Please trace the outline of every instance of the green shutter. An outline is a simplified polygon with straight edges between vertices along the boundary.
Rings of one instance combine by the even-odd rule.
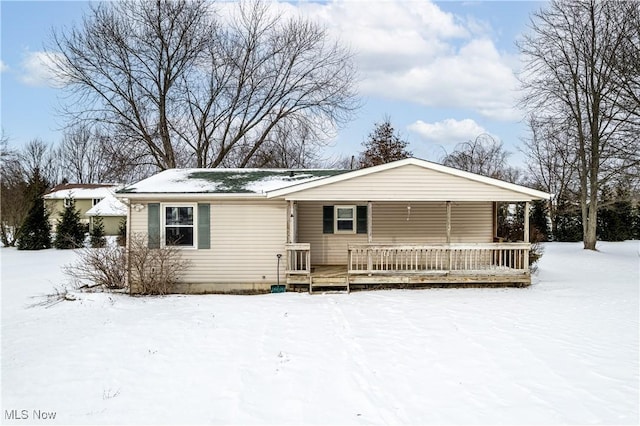
[[[323,206],[323,234],[334,234],[334,206]]]
[[[148,248],[160,248],[160,203],[149,203],[147,207],[148,209]]]
[[[198,204],[198,242],[197,249],[210,249],[210,204]]]
[[[367,206],[357,206],[357,210],[356,215],[357,220],[356,229],[358,234],[367,234],[368,229],[367,222]]]

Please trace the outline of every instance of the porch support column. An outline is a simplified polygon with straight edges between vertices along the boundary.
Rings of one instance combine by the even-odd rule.
[[[367,241],[370,245],[372,242],[372,202],[368,200],[367,205]],[[370,249],[367,249],[367,266],[370,276],[372,269],[372,254]]]
[[[451,243],[451,201],[446,201],[446,243],[449,244]]]
[[[446,201],[446,233],[447,253],[448,251],[447,260],[447,269],[451,270],[452,262],[452,250],[450,246],[451,240],[451,201]]]
[[[367,205],[367,241],[368,243],[372,243],[372,202],[368,200]]]
[[[525,243],[529,243],[530,242],[529,231],[530,233],[529,224],[529,217],[530,203],[527,201],[524,206],[524,234],[523,239]]]
[[[295,242],[295,221],[296,219],[294,201],[289,199],[287,207],[287,214],[288,218],[287,225],[287,243],[291,244]]]

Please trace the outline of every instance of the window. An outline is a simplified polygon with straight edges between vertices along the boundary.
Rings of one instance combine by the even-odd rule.
[[[356,211],[355,213],[356,207],[354,206],[335,206],[335,224],[334,228],[336,233],[355,233],[356,230],[355,225]]]
[[[94,206],[98,204],[101,200],[100,198],[94,198],[92,201],[92,206]]]
[[[164,211],[164,242],[165,246],[194,247],[194,206],[175,205],[177,206],[165,206]]]
[[[366,234],[368,231],[368,210],[366,205],[355,206],[343,205],[334,206],[332,205],[324,205],[322,208],[322,230],[323,234],[332,234],[336,233],[341,234]]]
[[[72,199],[70,198],[65,198],[63,202],[64,207],[67,208],[71,207],[72,203]]]

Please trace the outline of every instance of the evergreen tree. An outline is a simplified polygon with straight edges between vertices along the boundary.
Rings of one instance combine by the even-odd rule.
[[[547,241],[549,236],[547,217],[548,208],[546,200],[536,200],[531,204],[530,219],[531,236],[530,240]],[[536,238],[533,238],[534,234]]]
[[[48,186],[46,180],[42,177],[38,168],[36,167],[27,187],[27,196],[31,201],[31,206],[18,232],[17,243],[18,250],[36,250],[51,248],[51,228],[47,212],[44,205],[44,201],[42,197]]]
[[[633,223],[634,221],[633,206],[630,200],[629,191],[622,186],[618,186],[615,191],[611,188],[607,187],[603,188],[600,201],[601,205],[598,212],[597,234],[599,240],[608,241],[623,241],[633,238]]]
[[[406,149],[408,144],[407,142],[402,140],[396,133],[388,117],[384,122],[375,125],[374,131],[370,134],[368,140],[362,143],[366,150],[360,156],[360,168],[369,167],[394,161],[410,157],[412,153]]]
[[[101,216],[95,216],[93,219],[93,225],[90,234],[90,243],[93,248],[101,248],[106,246],[106,239],[104,229],[104,225],[103,220]]]
[[[127,230],[127,222],[126,218],[123,218],[120,222],[118,230],[118,233],[116,241],[117,241],[118,245],[123,246],[127,245],[126,244]]]
[[[57,224],[54,246],[59,249],[68,249],[79,248],[84,245],[84,228],[81,223],[79,211],[75,209],[75,201],[72,197],[65,200],[65,207]]]
[[[636,202],[633,212],[632,236],[632,238],[637,240],[640,239],[640,202]]]

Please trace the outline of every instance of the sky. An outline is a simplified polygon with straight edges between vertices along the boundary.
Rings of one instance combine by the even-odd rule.
[[[514,1],[431,1],[381,0],[347,1],[330,0],[322,2],[298,2],[281,5],[285,10],[298,12],[327,26],[329,33],[353,50],[360,77],[357,86],[362,105],[355,118],[341,128],[322,154],[327,159],[350,156],[362,151],[362,144],[376,124],[388,117],[399,135],[408,142],[414,156],[437,162],[458,143],[475,139],[480,134],[487,133],[500,140],[511,153],[511,165],[521,166],[525,158],[518,150],[528,133],[523,121],[524,113],[517,108],[518,86],[516,75],[521,65],[515,42],[527,28],[531,13],[544,6],[544,2]],[[10,1],[0,0],[1,35],[0,61],[0,116],[2,128],[12,147],[19,147],[36,138],[55,144],[62,139],[64,120],[58,112],[64,100],[64,92],[42,65],[43,51],[52,29],[69,28],[80,23],[82,16],[88,9],[88,3],[79,1]]]

